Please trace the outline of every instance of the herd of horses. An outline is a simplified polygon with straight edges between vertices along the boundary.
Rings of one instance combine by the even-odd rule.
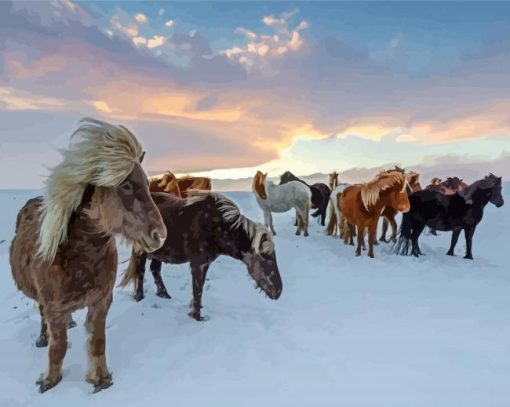
[[[115,237],[120,236],[131,245],[132,251],[128,266],[120,284],[134,283],[136,301],[142,300],[145,265],[148,259],[159,297],[171,298],[161,277],[162,263],[190,263],[193,295],[189,315],[198,321],[203,320],[201,313],[204,282],[211,263],[222,254],[243,262],[256,286],[271,299],[279,299],[283,288],[276,257],[272,213],[296,210],[296,235],[308,236],[308,220],[310,212],[326,227],[327,207],[331,216],[326,230],[329,235],[338,235],[349,245],[357,238],[356,256],[360,255],[368,235],[369,256],[374,257],[378,219],[384,218],[381,241],[386,242],[387,229],[391,224],[395,250],[402,254],[421,255],[418,239],[425,226],[442,231],[452,231],[452,243],[448,254],[452,255],[461,230],[465,230],[467,247],[466,258],[472,258],[471,243],[474,231],[488,202],[502,207],[501,178],[492,174],[468,186],[459,179],[435,180],[422,191],[418,174],[399,168],[381,172],[370,182],[350,185],[339,182],[337,172],[330,175],[329,186],[323,183],[309,184],[287,171],[277,185],[260,171],[253,178],[253,193],[264,214],[264,224],[253,221],[242,214],[236,204],[222,194],[212,192],[210,179],[203,177],[176,177],[171,171],[147,178],[141,166],[145,153],[135,135],[125,127],[87,118],[82,120],[72,136],[69,148],[62,151],[62,161],[51,170],[46,182],[43,196],[30,199],[18,213],[14,237],[10,249],[11,273],[18,289],[37,302],[41,318],[41,328],[36,347],[48,347],[48,371],[36,382],[42,393],[58,384],[62,378],[62,365],[67,349],[67,329],[73,325],[72,312],[83,307],[88,307],[85,326],[89,335],[87,346],[90,368],[85,378],[98,391],[113,385],[112,377],[106,363],[106,318],[112,302],[118,263]],[[395,218],[398,212],[404,212],[399,237]]]

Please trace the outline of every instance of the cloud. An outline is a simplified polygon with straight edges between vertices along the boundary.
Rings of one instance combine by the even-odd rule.
[[[165,23],[165,26],[169,28],[173,27],[174,25],[174,20],[170,19],[171,20],[167,20]]]
[[[159,47],[166,43],[167,39],[166,37],[159,35],[154,35],[153,37],[147,40],[147,47],[150,49]]]
[[[163,16],[165,13],[165,9],[161,8],[160,10],[159,8],[158,14],[159,16]]]
[[[135,13],[135,19],[138,23],[143,24],[147,23],[148,19],[145,15],[141,13],[137,13],[136,15]]]
[[[274,30],[273,35],[262,34],[240,27],[236,29],[236,33],[246,36],[246,43],[243,45],[236,45],[221,51],[220,54],[225,55],[232,60],[236,61],[249,70],[256,68],[267,68],[271,58],[278,58],[290,52],[297,52],[302,46],[304,42],[300,32],[309,27],[308,23],[303,20],[296,26],[289,30],[289,21],[298,11],[292,11],[294,12],[284,13],[280,17],[268,16],[263,17],[262,22]]]
[[[59,110],[63,110],[66,105],[63,101],[53,98],[29,93],[10,88],[0,87],[0,109],[2,104],[6,110],[14,111],[19,110],[43,110],[48,111]]]

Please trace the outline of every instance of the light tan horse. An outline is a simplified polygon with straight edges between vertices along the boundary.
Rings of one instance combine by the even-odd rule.
[[[211,191],[212,187],[211,186],[211,178],[206,177],[183,176],[185,177],[180,177],[177,181],[183,198],[187,197],[189,191],[194,190]]]
[[[172,194],[179,197],[183,197],[179,186],[177,177],[170,171],[167,171],[162,174],[152,176],[148,177],[149,181],[149,186],[150,192],[163,192]]]
[[[340,199],[340,207],[342,214],[348,222],[351,234],[354,232],[354,227],[357,228],[358,245],[356,251],[356,256],[360,256],[362,247],[364,243],[364,232],[368,227],[368,239],[369,247],[368,256],[374,258],[374,252],[373,247],[376,240],[377,223],[381,214],[386,207],[391,207],[399,211],[405,212],[409,211],[410,207],[406,189],[407,183],[406,177],[401,173],[396,171],[383,174],[368,183],[362,184],[357,184],[347,187],[343,192]]]

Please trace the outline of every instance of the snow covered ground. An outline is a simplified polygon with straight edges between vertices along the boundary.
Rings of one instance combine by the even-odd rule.
[[[37,191],[0,191],[0,242],[0,285],[0,406],[118,406],[131,405],[207,406],[401,407],[508,407],[510,403],[510,273],[509,263],[510,211],[509,184],[503,187],[507,204],[500,210],[489,204],[474,238],[474,261],[463,260],[464,240],[461,235],[456,257],[445,256],[451,235],[421,236],[421,249],[427,255],[418,259],[390,254],[388,245],[377,246],[375,259],[354,257],[354,249],[325,234],[322,228],[312,220],[310,238],[294,237],[293,214],[275,215],[277,257],[283,281],[283,293],[279,301],[271,301],[255,290],[243,265],[229,258],[221,258],[210,267],[203,302],[208,321],[199,323],[186,316],[191,295],[190,276],[187,266],[164,266],[163,276],[173,299],[167,300],[156,297],[151,274],[147,273],[146,300],[136,304],[131,297],[131,287],[116,290],[107,325],[107,359],[114,378],[114,386],[95,395],[84,380],[87,364],[85,348],[84,310],[74,314],[79,326],[69,331],[70,346],[64,362],[64,378],[58,386],[41,396],[34,382],[47,367],[47,350],[33,346],[39,329],[39,315],[32,302],[17,291],[12,280],[8,260],[8,247],[12,238],[17,210]],[[228,193],[249,217],[260,220],[262,216],[251,193]],[[120,261],[128,258],[129,248],[120,247]]]

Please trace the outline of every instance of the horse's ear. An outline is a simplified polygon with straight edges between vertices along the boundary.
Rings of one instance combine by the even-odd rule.
[[[142,163],[145,156],[145,153],[147,152],[143,151],[142,156],[141,154],[140,161],[139,160],[140,164]]]

